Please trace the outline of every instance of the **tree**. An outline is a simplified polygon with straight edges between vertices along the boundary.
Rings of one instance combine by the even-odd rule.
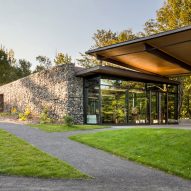
[[[6,48],[2,47],[0,49],[0,85],[2,85],[8,83],[17,79],[18,79],[17,75],[16,74],[16,70],[15,63],[16,61],[14,57],[14,53],[11,49],[10,51],[4,49]]]
[[[121,33],[113,32],[111,30],[107,30],[101,29],[103,30],[97,30],[96,34],[95,32],[92,38],[94,42],[92,48],[97,48],[110,45],[117,43],[123,42],[128,40],[132,40],[138,37],[136,36],[138,35],[133,34],[132,30],[130,29],[119,32]]]
[[[52,63],[50,59],[48,57],[44,56],[40,56],[42,55],[38,56],[37,55],[36,59],[39,63],[36,67],[34,71],[35,72],[39,72],[46,69],[50,69],[52,67]]]
[[[31,74],[31,68],[32,64],[28,61],[27,61],[24,59],[19,59],[18,65],[17,68],[17,76],[20,78],[27,76]]]
[[[68,64],[72,62],[72,57],[67,54],[61,53],[62,52],[58,53],[57,53],[55,57],[54,62],[56,65],[63,64]]]
[[[92,48],[97,48],[110,45],[116,43],[117,39],[117,33],[110,31],[112,30],[108,30],[100,29],[102,30],[97,30],[97,32],[93,34],[92,40],[93,38],[94,44],[93,43]]]
[[[187,76],[183,76],[174,78],[175,80],[179,80],[181,82],[179,90],[179,105],[180,117],[187,118],[191,118],[191,76],[189,75]]]
[[[171,30],[189,25],[191,24],[191,0],[169,0],[165,1],[163,6],[157,11],[156,15],[156,19],[152,19],[148,20],[145,24],[145,28],[144,28],[146,35],[148,35],[165,31]]]
[[[141,34],[142,36],[142,33],[136,34],[133,33],[131,29],[125,30],[120,32],[120,33],[110,31],[112,30],[107,30],[101,29],[102,30],[97,30],[96,34],[95,32],[92,38],[93,40],[93,46],[92,44],[91,48],[97,48],[110,45],[117,43],[123,42],[125,41],[134,39],[140,37]],[[86,68],[92,67],[98,65],[106,65],[113,66],[113,64],[106,62],[101,62],[94,58],[94,57],[84,54],[80,53],[81,57],[82,58],[77,59],[79,65],[80,65]]]
[[[12,49],[8,50],[7,50],[3,47],[1,47],[0,50],[0,85],[1,85],[14,81],[18,79],[26,76],[30,74],[31,74],[31,69],[30,71],[31,63],[23,59],[21,59],[17,62],[15,58],[14,57],[14,52]]]
[[[39,72],[46,69],[45,67],[41,65],[37,65],[33,73]]]
[[[145,36],[149,36],[155,34],[159,32],[157,23],[156,22],[154,19],[150,19],[145,23],[144,28],[144,32]]]

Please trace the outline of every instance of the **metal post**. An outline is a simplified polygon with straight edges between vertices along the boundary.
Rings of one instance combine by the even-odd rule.
[[[101,88],[101,76],[98,77],[99,81],[99,124],[102,124],[102,101]]]
[[[168,120],[168,93],[167,91],[166,102],[166,116],[167,120],[166,123],[168,124],[169,123]]]
[[[128,125],[129,121],[129,90],[127,89],[125,93],[126,93],[126,94],[125,98],[126,96],[125,101],[126,115],[126,122]]]
[[[151,125],[152,124],[151,119],[151,111],[152,113],[151,109],[152,111],[151,100],[151,90],[149,90],[149,124]]]

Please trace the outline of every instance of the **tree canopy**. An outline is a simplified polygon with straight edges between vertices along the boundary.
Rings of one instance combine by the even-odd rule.
[[[166,0],[163,5],[156,13],[156,17],[157,18],[148,20],[145,24],[145,29],[144,27],[145,33],[146,35],[150,35],[152,34],[161,32],[175,29],[186,26],[191,24],[191,0]]]
[[[63,64],[67,64],[72,62],[72,57],[67,54],[68,53],[65,54],[61,52],[60,52],[58,53],[57,53],[55,57],[54,62],[56,65]]]
[[[126,30],[119,32],[121,33],[113,32],[110,29],[108,30],[101,29],[101,30],[98,29],[93,35],[92,40],[93,38],[93,46],[92,44],[91,48],[97,48],[110,45],[113,44],[122,42],[140,37],[142,34],[143,33],[134,34],[131,29]],[[80,52],[81,58],[77,59],[77,60],[79,64],[80,65],[87,68],[97,65],[113,65],[113,64],[106,62],[101,62],[96,59],[95,58],[85,54],[81,53]]]
[[[1,75],[0,81],[0,85],[2,85],[13,81],[26,76],[30,74],[31,72],[31,63],[25,60],[22,60],[22,59],[17,62],[15,58],[14,57],[14,51],[12,50],[5,50],[5,48],[1,48],[0,51],[0,77]]]

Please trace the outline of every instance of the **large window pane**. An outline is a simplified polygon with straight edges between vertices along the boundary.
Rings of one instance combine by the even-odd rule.
[[[121,88],[120,87],[119,83],[118,83],[115,81],[108,81],[108,83],[105,79],[104,81],[102,80],[101,90],[102,104],[102,110],[101,108],[102,114],[102,123],[107,123],[122,124],[126,123],[126,101],[125,103],[126,97],[126,90]],[[111,83],[111,82],[112,82],[112,86]]]

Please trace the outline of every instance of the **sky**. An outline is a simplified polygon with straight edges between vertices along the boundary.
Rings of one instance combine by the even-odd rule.
[[[52,59],[54,58],[57,52],[61,52],[69,54],[73,59],[73,63],[79,56],[79,52],[83,53],[89,49],[93,43],[92,39],[93,33],[95,33],[97,29],[110,29],[115,32],[119,32],[123,30],[131,28],[135,32],[141,31],[145,22],[151,18],[155,18],[156,12],[163,4],[164,0],[0,0],[0,44],[4,46],[8,49],[14,49],[16,59],[25,59],[29,61],[33,64],[33,68],[36,64],[36,56],[41,55],[46,56]]]

